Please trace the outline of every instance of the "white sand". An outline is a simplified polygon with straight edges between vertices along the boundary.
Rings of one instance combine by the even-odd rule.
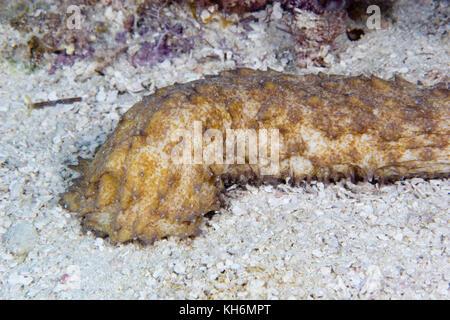
[[[144,247],[134,244],[116,246],[91,234],[82,233],[79,219],[58,204],[59,194],[66,189],[75,173],[66,167],[79,156],[91,157],[124,112],[144,95],[152,92],[155,88],[199,78],[203,75],[238,66],[286,70],[290,58],[278,59],[273,52],[292,43],[287,34],[275,28],[276,20],[270,27],[261,22],[252,24],[255,30],[244,39],[238,34],[244,31],[232,25],[224,31],[220,24],[212,23],[204,31],[212,46],[197,47],[190,53],[145,70],[136,70],[123,60],[106,69],[104,77],[94,73],[95,63],[83,61],[49,76],[46,69],[29,74],[5,64],[0,67],[0,234],[2,241],[0,252],[0,299],[83,298],[112,299],[212,298],[313,299],[449,299],[450,268],[448,247],[450,243],[449,215],[450,183],[447,179],[430,180],[413,179],[382,187],[364,183],[327,185],[316,183],[293,189],[285,186],[239,189],[230,193],[230,207],[203,222],[201,235],[194,239],[181,241],[172,238]],[[387,29],[370,32],[360,41],[352,42],[342,39],[344,49],[326,58],[331,66],[321,72],[345,74],[374,74],[387,78],[398,72],[411,81],[432,84],[449,78],[449,32],[445,22],[434,19],[433,1],[402,1],[398,3],[394,13],[398,22]],[[25,93],[34,101],[81,96],[84,102],[35,110],[28,116],[24,98]],[[0,40],[14,43],[19,35],[7,25],[0,25]],[[199,64],[197,59],[216,53],[221,59]],[[310,68],[291,72],[318,72],[318,68]],[[217,46],[219,37],[228,37],[223,46]]]

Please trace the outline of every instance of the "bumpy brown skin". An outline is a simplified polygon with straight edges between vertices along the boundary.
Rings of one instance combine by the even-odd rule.
[[[236,183],[309,179],[337,179],[344,177],[385,180],[416,176],[435,177],[448,176],[450,169],[449,125],[450,111],[449,89],[445,88],[422,88],[400,79],[389,81],[376,78],[316,75],[298,76],[282,74],[274,71],[265,72],[243,69],[227,72],[198,81],[166,87],[145,98],[128,111],[87,168],[80,180],[63,197],[63,202],[70,210],[79,212],[88,228],[109,236],[113,241],[122,242],[137,239],[148,242],[167,236],[187,236],[195,234],[203,215],[220,207],[219,194],[230,181]],[[174,130],[182,128],[191,129],[193,121],[201,121],[203,130],[214,128],[222,131],[225,138],[225,129],[278,129],[280,133],[280,172],[272,176],[262,176],[259,164],[209,165],[175,165],[170,153],[179,142],[169,139]]]

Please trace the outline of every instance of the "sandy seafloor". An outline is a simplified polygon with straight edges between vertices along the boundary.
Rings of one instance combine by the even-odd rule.
[[[112,245],[106,240],[82,232],[79,217],[58,205],[59,194],[65,191],[76,174],[67,168],[67,164],[76,162],[77,156],[90,157],[118,122],[120,115],[142,97],[157,88],[179,82],[185,82],[237,66],[235,58],[223,48],[201,48],[139,72],[122,59],[106,69],[104,77],[95,72],[95,62],[79,61],[50,75],[45,68],[29,73],[3,65],[0,69],[0,237],[0,299],[113,299],[436,299],[449,299],[450,268],[449,251],[450,239],[449,218],[450,182],[446,179],[423,180],[413,179],[383,186],[366,183],[308,184],[297,188],[264,186],[259,188],[251,187],[230,191],[229,206],[202,223],[202,234],[193,239],[181,240],[170,238],[145,247],[136,244]],[[340,51],[328,57],[329,68],[302,68],[301,73],[316,72],[376,75],[389,79],[396,72],[411,81],[431,85],[449,78],[449,27],[433,19],[432,1],[400,1],[394,11],[397,21],[388,28],[367,33],[360,41],[346,43]],[[228,38],[240,49],[239,65],[260,69],[272,68],[281,71],[286,70],[286,61],[275,56],[273,49],[292,42],[284,33],[261,23],[254,23],[254,29],[245,40]],[[34,110],[28,116],[24,94],[34,101],[81,96],[83,102]],[[0,25],[0,40],[14,42],[17,33],[6,25]],[[228,58],[199,65],[198,58],[213,52]],[[434,30],[447,28],[447,33],[437,35]],[[220,28],[211,23],[209,29]],[[238,37],[230,32],[226,37]]]

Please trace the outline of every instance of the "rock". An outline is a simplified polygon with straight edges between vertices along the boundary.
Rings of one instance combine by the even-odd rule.
[[[10,227],[4,235],[2,239],[6,249],[10,252],[15,255],[24,255],[31,251],[38,238],[38,235],[35,229],[30,223],[24,222],[19,222]]]
[[[376,265],[372,265],[367,268],[366,276],[362,283],[360,290],[360,294],[365,295],[373,295],[380,290],[382,286],[383,276],[380,268]]]
[[[102,86],[96,95],[96,100],[99,102],[103,102],[105,101],[107,96],[103,87]]]
[[[26,286],[30,284],[34,280],[32,277],[25,275],[14,273],[10,275],[7,281],[10,286],[14,286],[18,285],[21,286]]]
[[[181,262],[177,263],[176,263],[173,269],[175,273],[180,274],[184,274],[186,270],[186,269],[185,265]]]

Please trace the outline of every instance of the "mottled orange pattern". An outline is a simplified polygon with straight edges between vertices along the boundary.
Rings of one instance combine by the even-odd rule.
[[[146,97],[125,113],[117,127],[98,152],[81,177],[62,198],[67,208],[80,214],[86,227],[110,237],[113,241],[122,242],[136,239],[150,243],[164,236],[194,236],[204,213],[220,208],[220,195],[228,183],[282,182],[288,180],[294,183],[303,179],[335,180],[346,177],[383,181],[387,179],[400,179],[414,176],[435,177],[447,176],[450,172],[449,122],[450,116],[449,89],[441,87],[424,88],[399,79],[388,81],[376,78],[318,75],[296,76],[271,71],[265,72],[242,69],[184,84],[178,84],[158,90],[155,94]],[[171,155],[175,147],[179,147],[181,141],[175,141],[170,137],[177,128],[191,130],[194,121],[201,121],[203,132],[209,129],[218,129],[225,137],[226,129],[277,129],[280,137],[279,172],[270,176],[262,175],[262,164],[175,164]]]

